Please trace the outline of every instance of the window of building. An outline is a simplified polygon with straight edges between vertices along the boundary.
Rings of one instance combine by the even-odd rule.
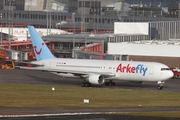
[[[48,16],[44,15],[44,19],[46,19],[46,17]]]
[[[171,0],[172,3],[176,3],[178,1],[176,0]]]
[[[84,1],[79,1],[79,7],[84,7]]]
[[[95,1],[92,1],[92,6],[90,7],[95,7]]]
[[[14,14],[14,18],[16,18],[16,14]]]
[[[142,3],[142,0],[136,0],[136,4],[138,4]]]
[[[85,7],[90,8],[90,1],[85,1]]]
[[[78,7],[77,3],[79,2],[74,1],[74,7]]]
[[[150,0],[143,0],[142,3],[144,6],[151,6],[151,4]]]
[[[167,7],[170,2],[172,1],[170,0],[162,0],[161,3],[163,7]]]
[[[102,7],[102,12],[105,12],[107,9],[107,7]]]
[[[27,15],[26,13],[24,17],[27,18],[28,13]]]
[[[97,8],[101,7],[101,2],[99,1],[92,1],[92,6],[90,7],[99,7]]]
[[[5,0],[5,6],[9,6],[9,1]]]
[[[159,0],[152,0],[151,3],[152,8],[153,7],[157,7],[161,5],[161,1]]]

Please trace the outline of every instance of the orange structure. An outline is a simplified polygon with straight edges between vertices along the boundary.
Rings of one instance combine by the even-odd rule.
[[[33,51],[32,51],[30,52],[29,52],[28,56],[28,60],[31,61],[35,61],[36,59],[35,55]]]
[[[6,51],[4,50],[0,50],[0,68],[2,66],[6,59]]]
[[[7,58],[6,54],[6,50],[4,49],[5,50],[0,50],[0,68],[5,69],[9,69],[13,70],[15,67],[14,62],[9,58]]]
[[[89,47],[89,45],[81,49],[83,51],[90,52],[99,53],[100,55],[99,59],[103,60],[101,59],[103,59],[102,54],[103,54],[102,51],[102,43],[94,43],[96,44],[91,44]]]
[[[21,51],[32,51],[32,44],[31,40],[28,40],[24,41],[11,41],[10,44],[12,50]],[[3,41],[2,43],[2,47],[5,48],[5,49],[9,47],[9,42],[7,41]],[[51,47],[53,51],[54,48],[54,43],[51,43]],[[46,41],[45,43],[48,45],[50,45],[50,42]]]
[[[28,57],[29,61],[33,61],[36,60],[35,55],[33,51],[32,43],[31,40],[26,40],[22,41],[12,41],[10,42],[10,46],[11,50],[20,51],[29,52],[28,55]],[[47,41],[45,42],[47,46],[51,48],[50,50],[53,51],[54,49],[54,42],[49,42]],[[5,49],[8,49],[9,47],[9,42],[7,41],[3,41],[1,47]],[[0,55],[0,56],[4,56],[4,57],[6,56],[6,52],[2,52],[1,50]]]

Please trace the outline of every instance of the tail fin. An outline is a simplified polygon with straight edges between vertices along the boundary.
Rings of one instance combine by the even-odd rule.
[[[55,58],[53,54],[51,53],[49,49],[44,42],[37,32],[33,26],[28,26],[28,28],[30,35],[34,51],[34,52],[36,56],[37,61],[38,60],[42,60],[47,59]]]

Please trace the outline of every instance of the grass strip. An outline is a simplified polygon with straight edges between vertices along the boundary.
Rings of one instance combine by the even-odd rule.
[[[124,113],[126,114],[122,113],[120,114],[131,116],[136,116],[151,117],[159,117],[163,118],[161,117],[168,118],[180,118],[180,112],[140,112],[136,113]]]
[[[10,84],[0,84],[0,106],[3,107],[62,107],[67,108],[71,107],[76,108],[107,108],[130,107],[135,107],[139,106],[144,107],[175,107],[180,106],[180,96],[179,92],[172,92],[156,91],[134,90],[127,90],[112,88],[92,88],[68,86],[54,86],[44,85]],[[83,101],[85,99],[89,99],[90,103],[88,104],[84,104]],[[52,91],[52,87],[56,88],[54,89],[56,90]]]

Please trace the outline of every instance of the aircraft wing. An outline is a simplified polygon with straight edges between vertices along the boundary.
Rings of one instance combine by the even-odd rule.
[[[45,69],[41,67],[20,67],[20,69],[35,70],[43,71],[47,72],[51,72],[64,73],[70,73],[76,75],[76,76],[80,76],[92,74],[97,74],[102,75],[106,78],[111,77],[115,77],[115,74],[110,72],[100,72],[88,71],[84,71],[70,70],[56,69]]]

